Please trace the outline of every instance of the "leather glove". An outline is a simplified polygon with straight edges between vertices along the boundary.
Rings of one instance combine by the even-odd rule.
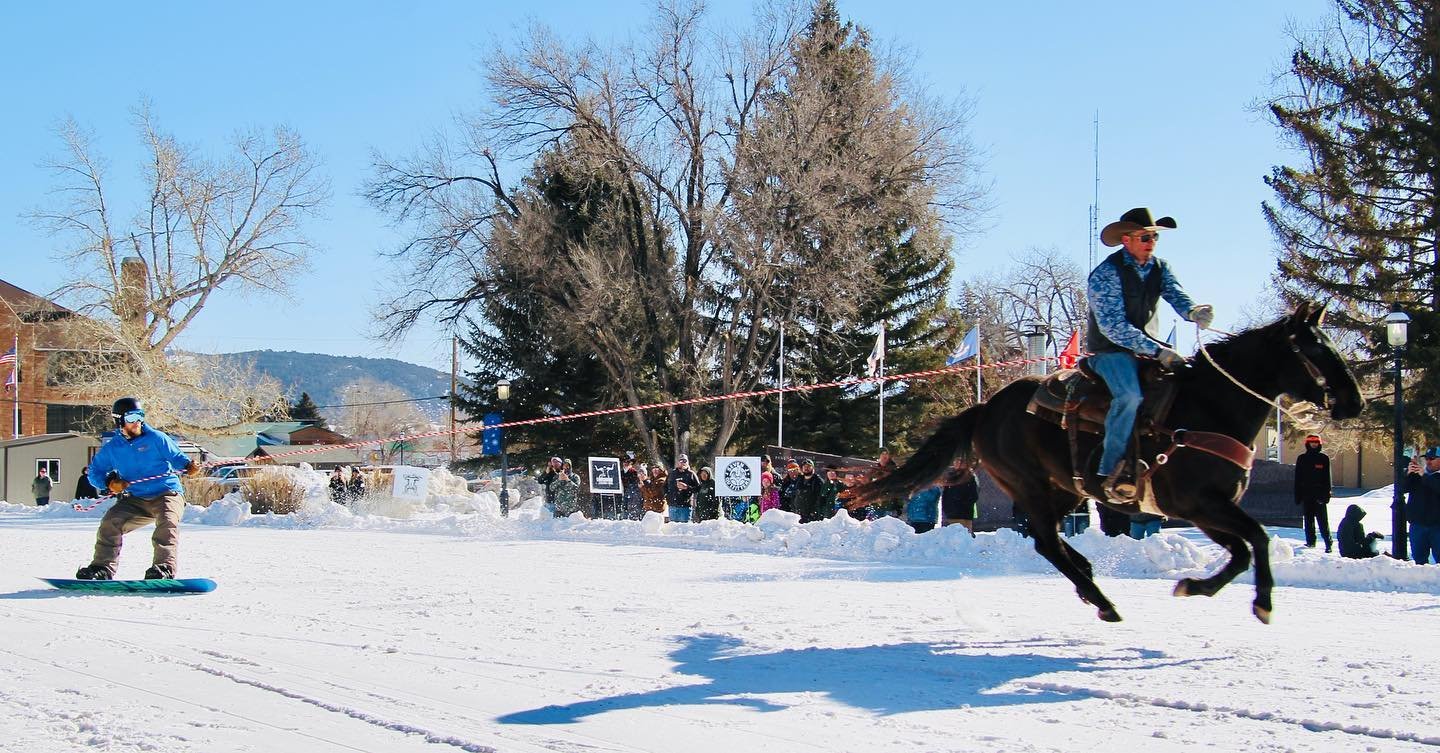
[[[1201,304],[1195,306],[1190,310],[1189,315],[1190,320],[1195,323],[1202,329],[1209,329],[1213,323],[1214,317],[1214,313],[1213,306],[1209,304]]]
[[[1186,360],[1181,354],[1170,348],[1161,346],[1155,356],[1162,366],[1168,370],[1173,371],[1185,366]]]

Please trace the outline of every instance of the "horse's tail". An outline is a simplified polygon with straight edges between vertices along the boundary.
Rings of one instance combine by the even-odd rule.
[[[972,441],[975,429],[984,407],[982,403],[942,421],[936,430],[907,461],[890,474],[874,479],[851,490],[848,496],[852,501],[869,503],[884,499],[905,498],[932,484],[948,470],[955,458],[963,456],[969,459],[973,457]]]

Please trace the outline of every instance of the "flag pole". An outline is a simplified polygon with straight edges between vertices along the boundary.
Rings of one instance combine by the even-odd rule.
[[[12,439],[18,439],[20,435],[19,394],[18,369],[19,364],[18,331],[14,335],[13,352],[16,358],[12,364],[12,379],[13,383],[12,404]]]
[[[878,374],[880,378],[879,385],[879,448],[884,450],[884,399],[885,383],[884,379],[885,371],[886,331],[887,323],[883,318],[881,322],[879,364]]]
[[[976,334],[976,368],[975,372],[976,378],[976,405],[980,404],[982,400],[981,375],[982,371],[982,360],[980,344],[981,340],[980,325],[978,320],[975,328]]]
[[[784,395],[785,379],[784,375],[785,355],[785,336],[782,322],[780,327],[779,342],[780,359],[779,364],[779,385],[782,391],[778,395],[777,447],[784,448],[783,435]]]

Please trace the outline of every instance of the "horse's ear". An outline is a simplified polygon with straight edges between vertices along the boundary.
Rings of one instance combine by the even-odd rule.
[[[1300,323],[1309,321],[1311,314],[1311,304],[1307,301],[1303,301],[1297,305],[1290,318],[1292,323]]]

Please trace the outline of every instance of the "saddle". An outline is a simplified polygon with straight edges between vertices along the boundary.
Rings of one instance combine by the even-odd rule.
[[[1103,500],[1105,495],[1097,492],[1101,478],[1091,471],[1089,459],[1080,457],[1079,433],[1103,435],[1105,419],[1111,403],[1111,395],[1103,380],[1082,359],[1074,369],[1063,369],[1048,376],[1041,383],[1027,406],[1027,412],[1066,429],[1069,438],[1073,482],[1077,492]],[[1142,392],[1142,400],[1127,453],[1136,471],[1141,497],[1145,496],[1145,466],[1135,457],[1142,437],[1167,441],[1172,434],[1165,427],[1164,421],[1174,401],[1178,387],[1176,380],[1156,363],[1142,360],[1139,364],[1139,380]]]
[[[1058,370],[1044,379],[1027,406],[1027,412],[1064,428],[1092,434],[1103,434],[1105,418],[1110,406],[1111,396],[1103,380],[1088,367],[1087,359],[1081,359],[1076,368]],[[1178,386],[1174,378],[1157,363],[1141,360],[1139,378],[1142,390],[1142,401],[1136,420],[1136,434],[1150,435],[1158,432],[1174,400]]]

